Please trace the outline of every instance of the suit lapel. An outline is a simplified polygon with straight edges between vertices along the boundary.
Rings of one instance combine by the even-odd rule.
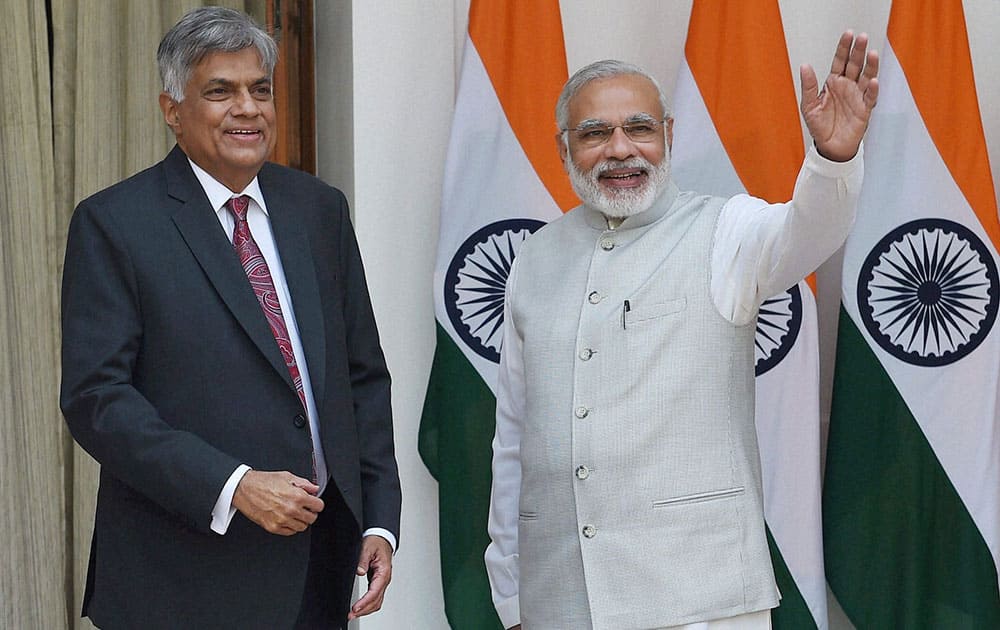
[[[274,239],[281,259],[286,281],[293,305],[295,320],[305,355],[312,390],[318,413],[322,415],[322,405],[325,382],[326,353],[324,321],[315,265],[301,206],[308,202],[301,200],[292,186],[282,186],[278,180],[280,173],[266,164],[257,177],[267,205]]]
[[[253,342],[290,386],[294,387],[276,342],[235,252],[188,163],[185,154],[176,146],[164,162],[169,195],[181,202],[172,216],[173,221],[193,254],[223,301]]]

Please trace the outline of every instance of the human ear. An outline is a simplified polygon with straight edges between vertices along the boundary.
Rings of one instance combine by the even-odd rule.
[[[563,164],[564,168],[567,167],[567,160],[570,159],[567,143],[565,141],[565,136],[562,132],[555,134],[555,138],[560,159]]]
[[[178,103],[166,92],[162,92],[159,96],[159,105],[165,121],[168,126],[174,131],[175,135],[178,135],[180,131],[180,124],[178,108]]]

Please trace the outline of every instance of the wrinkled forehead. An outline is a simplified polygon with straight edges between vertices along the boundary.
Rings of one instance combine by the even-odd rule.
[[[664,115],[656,87],[645,76],[633,74],[624,74],[592,80],[581,88],[569,103],[569,119],[570,127],[577,126],[584,122],[601,121],[613,124],[618,124],[648,117],[659,120]]]
[[[249,47],[236,51],[225,51],[221,50],[209,51],[194,65],[184,88],[198,89],[204,84],[217,82],[255,84],[272,80],[262,62],[259,51],[253,47]]]

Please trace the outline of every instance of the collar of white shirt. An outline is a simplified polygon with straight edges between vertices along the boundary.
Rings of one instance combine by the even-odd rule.
[[[188,158],[188,160],[194,173],[210,202],[212,209],[218,213],[229,199],[236,196],[245,195],[249,197],[267,214],[267,210],[257,177],[252,180],[242,192],[235,194],[229,189]]]

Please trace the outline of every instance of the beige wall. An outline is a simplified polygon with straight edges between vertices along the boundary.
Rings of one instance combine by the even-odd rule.
[[[431,289],[444,161],[461,49],[464,42],[468,0],[409,1],[361,0],[352,2],[317,2],[317,78],[336,97],[321,100],[318,113],[321,176],[349,191],[385,349],[394,380],[397,446],[404,491],[402,546],[397,556],[393,582],[382,613],[361,621],[362,630],[446,628],[438,567],[436,487],[416,453],[416,433],[433,351],[434,319]],[[656,0],[562,0],[561,5],[570,73],[590,61],[608,57],[623,58],[648,68],[671,94],[681,59],[691,2]],[[848,27],[869,32],[876,48],[884,45],[890,0],[781,0],[781,6],[791,64],[812,63],[821,74],[827,68],[839,34]],[[1000,13],[994,0],[967,0],[965,8],[995,182],[1000,185],[1000,65],[991,37],[1000,30]],[[829,325],[836,313],[840,279],[837,264],[829,264],[821,276],[824,324]],[[824,361],[828,374],[832,354],[827,350]]]

